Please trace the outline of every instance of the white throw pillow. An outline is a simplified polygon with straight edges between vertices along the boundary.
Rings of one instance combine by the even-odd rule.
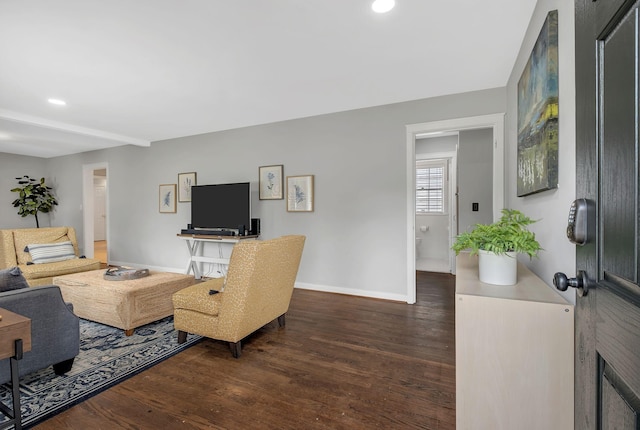
[[[29,244],[27,248],[30,254],[33,264],[39,264],[55,262],[73,259],[77,258],[75,254],[73,246],[69,240],[65,242],[63,242],[44,244]]]

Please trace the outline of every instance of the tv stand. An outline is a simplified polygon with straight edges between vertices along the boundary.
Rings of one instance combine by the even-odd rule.
[[[197,230],[199,234],[187,234],[181,233],[176,235],[185,241],[188,248],[190,257],[186,269],[186,274],[193,272],[195,279],[201,279],[203,274],[199,263],[208,263],[218,265],[218,272],[222,277],[226,276],[226,272],[229,262],[229,258],[223,256],[223,245],[234,245],[243,240],[256,240],[258,235],[241,236],[219,235],[209,234],[211,233],[201,234],[201,230]],[[217,244],[218,253],[218,257],[203,256],[205,243],[212,243]]]

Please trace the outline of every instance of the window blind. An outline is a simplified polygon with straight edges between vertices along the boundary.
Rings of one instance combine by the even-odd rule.
[[[447,178],[447,161],[442,159],[434,160],[417,160],[416,165],[416,214],[441,214],[445,213]]]

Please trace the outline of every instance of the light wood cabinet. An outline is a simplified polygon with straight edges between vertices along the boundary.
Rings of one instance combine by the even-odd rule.
[[[574,307],[537,277],[523,264],[518,263],[518,283],[513,286],[497,286],[481,283],[477,275],[477,257],[462,253],[457,259],[456,280],[456,430],[573,429],[574,383]]]

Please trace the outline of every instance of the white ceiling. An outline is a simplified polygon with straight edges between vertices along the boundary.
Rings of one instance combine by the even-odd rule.
[[[396,0],[396,8],[384,16],[373,13],[367,0],[0,0],[0,152],[42,157],[51,157],[128,144],[147,146],[154,141],[233,128],[506,85],[537,0],[448,0],[444,1]],[[63,107],[47,104],[47,98],[64,99],[68,105]]]

